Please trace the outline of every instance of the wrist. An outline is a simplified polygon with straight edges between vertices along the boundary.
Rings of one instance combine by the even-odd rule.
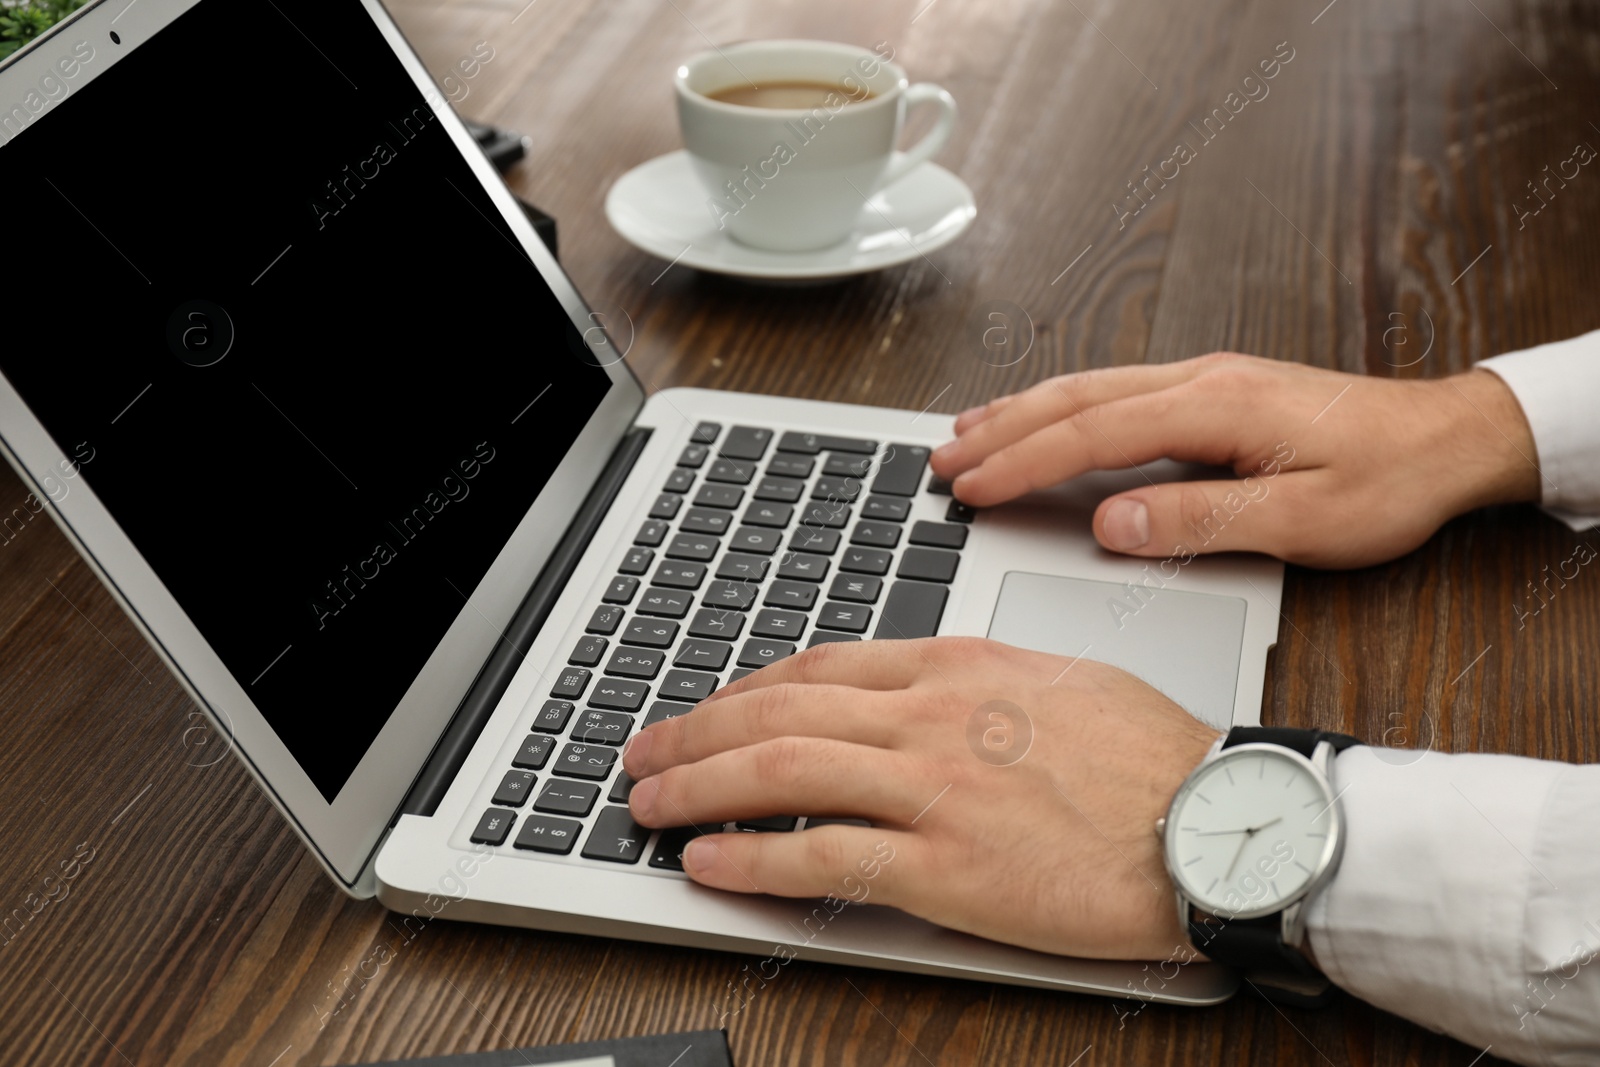
[[[1456,514],[1491,505],[1540,501],[1541,483],[1537,462],[1537,452],[1530,425],[1514,393],[1494,372],[1474,370],[1434,383],[1442,392],[1443,408],[1448,414],[1439,445],[1450,459],[1456,489],[1451,507]]]

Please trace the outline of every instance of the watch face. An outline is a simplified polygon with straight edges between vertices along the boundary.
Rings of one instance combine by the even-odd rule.
[[[1175,797],[1164,828],[1168,869],[1185,894],[1200,909],[1222,918],[1250,918],[1279,911],[1300,896],[1330,861],[1337,843],[1338,821],[1333,794],[1309,761],[1285,749],[1267,745],[1247,745],[1224,750],[1218,758],[1200,768]]]

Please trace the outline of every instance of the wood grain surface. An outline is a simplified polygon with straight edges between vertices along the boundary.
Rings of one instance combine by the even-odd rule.
[[[559,219],[564,264],[595,307],[632,320],[631,362],[648,386],[695,385],[951,412],[1063,371],[1232,350],[1387,376],[1441,376],[1483,357],[1600,327],[1600,171],[1586,169],[1531,218],[1526,184],[1600,134],[1600,8],[1570,0],[778,0],[757,5],[688,0],[395,0],[394,13],[432,70],[442,75],[481,40],[495,51],[459,99],[463,114],[526,131],[532,150],[509,184]],[[716,1026],[722,990],[747,961],[733,955],[442,922],[407,940],[381,905],[348,901],[330,884],[231,758],[222,759],[193,706],[43,515],[0,542],[0,680],[6,729],[0,775],[0,912],[19,907],[74,856],[76,876],[0,948],[0,1063],[319,1065]],[[603,220],[604,193],[627,169],[679,145],[669,80],[677,61],[716,42],[780,35],[890,44],[915,78],[945,85],[961,103],[960,127],[940,159],[975,190],[979,218],[959,243],[881,274],[809,289],[754,286],[665,265],[626,245]],[[1600,579],[1579,580],[1519,626],[1525,583],[1569,556],[1582,539],[1530,507],[1467,515],[1395,563],[1343,574],[1290,569],[1264,720],[1343,730],[1373,741],[1585,761],[1600,760]],[[740,1065],[1175,1064],[1487,1065],[1497,1059],[1346,997],[1324,1011],[1280,1010],[1245,996],[1217,1009],[1191,1010],[795,962],[728,1025]],[[1000,299],[1027,312],[1034,344],[1015,366],[992,367],[972,333],[975,310]],[[1204,142],[1196,126],[1283,44],[1294,53],[1269,88]],[[1129,190],[1182,142],[1196,155],[1134,215]],[[25,504],[20,483],[0,473],[0,513]],[[505,312],[470,308],[471,264],[462,265],[463,316]]]

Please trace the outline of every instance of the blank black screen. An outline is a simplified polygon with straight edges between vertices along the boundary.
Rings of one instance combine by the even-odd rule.
[[[0,148],[0,173],[17,209],[7,216],[9,259],[19,271],[0,367],[68,456],[88,457],[80,472],[327,798],[333,800],[447,629],[508,538],[610,386],[561,308],[367,14],[355,0],[205,0]],[[107,63],[116,45],[92,41],[98,62]]]

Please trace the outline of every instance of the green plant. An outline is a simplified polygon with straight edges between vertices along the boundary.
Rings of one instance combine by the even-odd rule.
[[[4,60],[50,27],[82,6],[87,0],[0,0],[0,60]]]

